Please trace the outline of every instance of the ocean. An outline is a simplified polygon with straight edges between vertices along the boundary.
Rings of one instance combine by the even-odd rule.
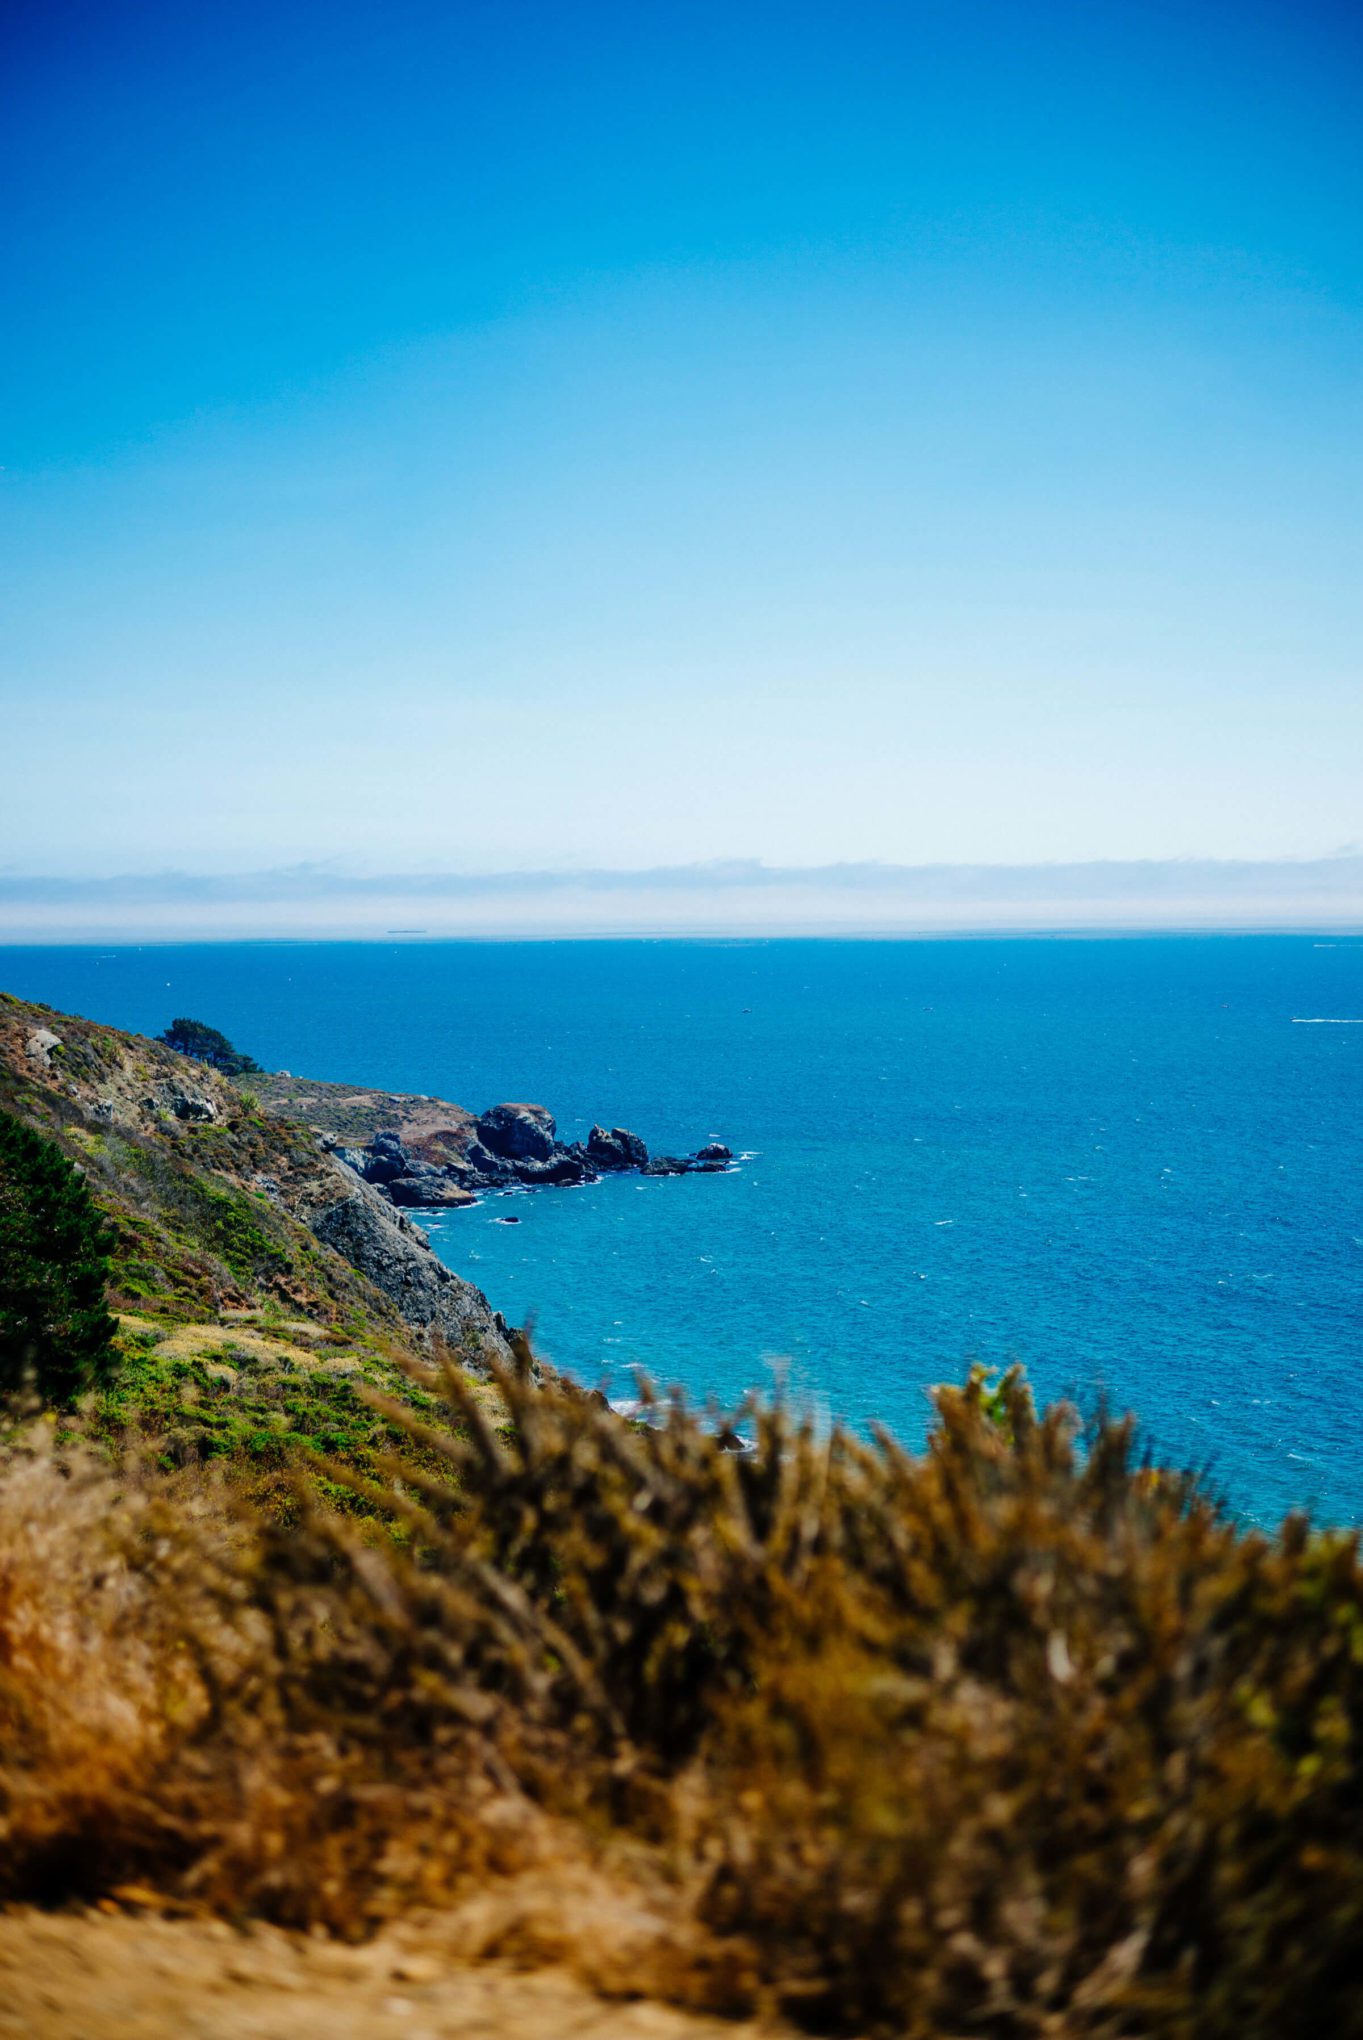
[[[655,1149],[677,1152],[720,1138],[744,1157],[733,1173],[522,1193],[431,1219],[432,1245],[561,1365],[626,1397],[636,1368],[725,1406],[780,1381],[795,1398],[860,1427],[881,1422],[912,1447],[925,1435],[930,1384],[962,1377],[971,1361],[1024,1364],[1039,1396],[1134,1411],[1157,1457],[1203,1470],[1238,1514],[1268,1524],[1295,1507],[1330,1521],[1363,1520],[1363,1024],[1363,985],[1363,939],[1306,936],[1065,940],[226,944],[0,950],[0,985],[18,995],[150,1034],[181,1013],[210,1021],[272,1069],[449,1097],[476,1109],[507,1098],[547,1103],[569,1139],[598,1121],[632,1127]]]

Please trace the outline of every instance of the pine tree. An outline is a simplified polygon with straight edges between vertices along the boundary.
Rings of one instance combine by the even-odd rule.
[[[12,1395],[30,1382],[45,1401],[63,1403],[107,1378],[113,1364],[115,1323],[105,1305],[112,1241],[80,1173],[53,1144],[8,1114],[0,1111],[0,1396]]]
[[[237,1050],[221,1031],[202,1022],[188,1017],[177,1017],[157,1039],[177,1052],[199,1061],[229,1076],[258,1072],[261,1066],[244,1052]]]

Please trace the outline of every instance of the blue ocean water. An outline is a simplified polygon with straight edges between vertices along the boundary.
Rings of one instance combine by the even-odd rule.
[[[541,1348],[582,1377],[625,1393],[633,1365],[728,1404],[781,1370],[795,1393],[858,1424],[881,1420],[911,1444],[923,1436],[929,1383],[961,1374],[970,1360],[1024,1361],[1039,1392],[1134,1409],[1162,1458],[1208,1469],[1235,1509],[1262,1521],[1302,1506],[1329,1520],[1362,1520],[1363,1026],[1299,1023],[1363,1019],[1363,939],[1224,937],[1076,940],[283,944],[0,950],[0,984],[22,996],[149,1033],[180,1012],[212,1021],[270,1068],[448,1096],[476,1108],[507,1097],[549,1103],[570,1138],[596,1120],[633,1126],[657,1149],[686,1150],[717,1136],[748,1156],[736,1173],[527,1193],[432,1220],[434,1246],[514,1320],[533,1317]]]

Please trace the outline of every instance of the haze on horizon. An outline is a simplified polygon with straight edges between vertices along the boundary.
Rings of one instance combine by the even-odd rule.
[[[1359,849],[1362,748],[1363,27],[1344,6],[803,6],[152,5],[142,10],[24,5],[5,10],[3,464],[0,482],[1,874],[20,882],[160,873],[249,875],[307,863],[381,874],[636,873],[746,859],[771,867],[1076,865],[1109,860],[1319,860]]]

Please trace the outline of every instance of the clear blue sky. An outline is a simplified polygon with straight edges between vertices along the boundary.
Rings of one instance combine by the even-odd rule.
[[[26,872],[225,871],[332,858],[365,870],[632,867],[732,856],[791,863],[1318,855],[1363,840],[1363,15],[1329,5],[402,5],[10,5],[3,9],[0,567],[0,869]]]

